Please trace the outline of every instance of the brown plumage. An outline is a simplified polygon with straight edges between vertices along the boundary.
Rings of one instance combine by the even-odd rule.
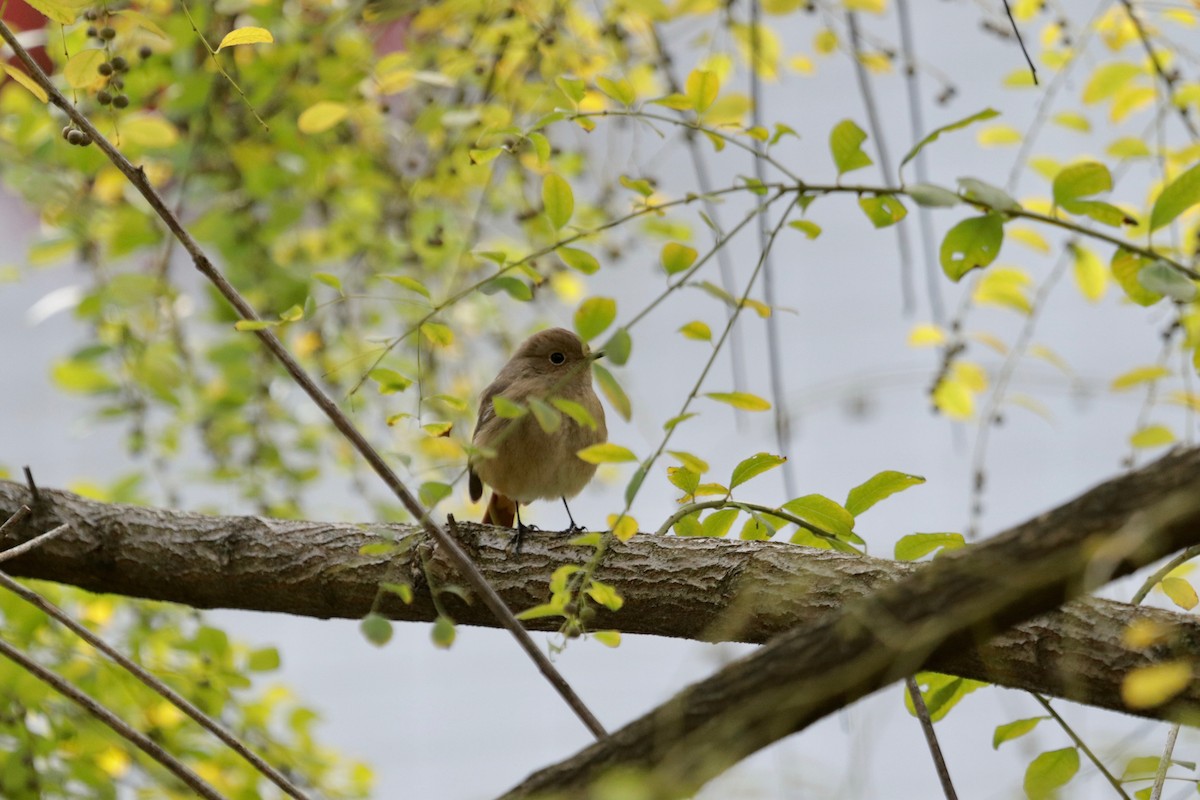
[[[522,526],[518,506],[540,499],[563,498],[563,502],[579,493],[594,475],[596,467],[578,458],[576,451],[607,440],[604,411],[592,387],[591,362],[603,354],[593,352],[573,333],[560,327],[540,331],[525,341],[482,394],[473,442],[483,453],[474,455],[469,464],[469,489],[473,501],[481,499],[484,483],[493,491],[483,523],[511,526],[515,518],[518,524],[518,548]],[[559,398],[579,404],[591,417],[595,427],[579,423],[564,413],[556,430],[546,431],[531,412],[513,420],[497,416],[492,402],[497,395],[527,407],[532,398],[548,403]]]

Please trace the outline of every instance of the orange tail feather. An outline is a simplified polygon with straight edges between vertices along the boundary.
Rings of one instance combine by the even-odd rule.
[[[517,506],[516,501],[493,491],[490,498],[482,523],[506,527],[513,527]]]

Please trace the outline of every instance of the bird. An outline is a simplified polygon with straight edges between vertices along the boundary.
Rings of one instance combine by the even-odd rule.
[[[469,488],[472,501],[480,501],[485,483],[492,491],[482,523],[511,527],[515,516],[517,527],[514,550],[519,554],[523,535],[532,528],[520,522],[520,505],[541,499],[561,498],[570,520],[569,532],[581,530],[572,517],[567,499],[578,494],[593,477],[597,466],[578,457],[578,450],[608,441],[604,410],[592,386],[592,362],[603,356],[603,352],[593,352],[575,333],[563,328],[551,328],[539,331],[524,341],[481,395],[477,421],[472,440],[475,451],[468,460]],[[531,399],[548,404],[559,399],[577,404],[586,414],[558,414],[558,425],[547,424],[528,411]],[[498,415],[493,401],[500,397],[527,408],[527,413],[515,418]]]

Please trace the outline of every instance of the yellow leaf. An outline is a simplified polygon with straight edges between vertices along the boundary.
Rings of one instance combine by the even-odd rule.
[[[1194,588],[1187,580],[1177,577],[1168,576],[1161,581],[1160,588],[1176,605],[1186,610],[1192,610],[1200,601]]]
[[[329,130],[345,119],[349,112],[349,107],[342,103],[330,101],[319,101],[311,106],[301,113],[297,121],[298,130],[306,134],[316,134]]]
[[[130,766],[131,760],[125,751],[114,746],[109,746],[96,757],[96,765],[111,778],[119,778],[125,774]]]
[[[938,326],[930,323],[916,324],[909,333],[908,342],[909,346],[918,347],[937,346],[946,342],[946,333]]]
[[[179,139],[178,131],[167,119],[157,114],[138,114],[131,117],[122,122],[120,129],[122,136],[128,143],[146,148],[166,148],[175,145]]]
[[[625,542],[632,538],[638,531],[638,523],[633,517],[626,514],[620,515],[610,514],[608,517],[608,524],[612,532],[620,541]]]
[[[578,450],[577,455],[580,459],[593,464],[625,462],[638,460],[636,455],[627,448],[611,443],[602,443]]]
[[[1119,376],[1112,381],[1110,388],[1115,391],[1131,388],[1140,384],[1155,381],[1172,375],[1172,371],[1160,365],[1153,365],[1135,368]]]
[[[1172,431],[1164,425],[1156,424],[1142,428],[1130,436],[1130,441],[1132,446],[1136,448],[1150,448],[1170,445],[1176,440]]]
[[[741,392],[715,392],[704,395],[710,398],[730,405],[741,410],[750,411],[765,411],[771,409],[771,404],[765,399],[751,393]]]
[[[104,79],[98,72],[99,65],[107,60],[107,53],[102,49],[87,49],[77,53],[69,59],[63,70],[63,74],[69,86],[79,89],[87,87]]]
[[[977,142],[983,146],[1008,146],[1020,143],[1023,137],[1019,129],[1009,125],[998,124],[981,128],[977,134]]]
[[[597,641],[609,647],[614,648],[619,647],[621,640],[621,635],[619,631],[613,630],[605,630],[601,631],[596,631],[592,633],[592,637]]]
[[[845,0],[844,4],[847,10],[852,11],[859,11],[877,14],[883,14],[886,10],[887,3],[886,0]]]
[[[988,388],[988,379],[986,373],[981,366],[973,362],[959,360],[955,362],[951,370],[951,376],[962,383],[968,390],[974,393],[980,393]]]
[[[1096,254],[1089,248],[1079,245],[1072,247],[1074,259],[1074,275],[1080,291],[1087,300],[1094,303],[1103,298],[1109,282],[1109,271]]]
[[[1002,356],[1008,355],[1008,347],[1005,342],[995,335],[985,331],[975,331],[970,334],[970,338],[981,343],[995,351]]]
[[[827,55],[835,51],[838,45],[839,41],[837,34],[832,29],[825,28],[817,33],[814,39],[814,48],[819,55]]]
[[[691,102],[692,108],[698,113],[702,113],[709,108],[716,99],[719,92],[720,82],[716,74],[705,70],[693,70],[688,76],[685,89],[685,95]]]
[[[945,377],[936,387],[933,394],[933,400],[936,407],[949,418],[958,421],[963,421],[971,418],[974,413],[974,399],[972,394],[962,382],[951,377]]]
[[[43,103],[48,103],[49,97],[45,90],[34,81],[28,74],[12,65],[5,63],[0,65],[9,76],[15,81],[24,87]]]
[[[1178,660],[1131,670],[1124,678],[1121,688],[1122,699],[1126,706],[1132,709],[1146,709],[1161,705],[1183,691],[1192,681],[1192,668],[1189,662]]]
[[[1030,228],[1016,225],[1010,225],[1005,227],[1006,239],[1016,241],[1042,254],[1048,254],[1051,250],[1050,244],[1041,233]]]
[[[218,52],[227,47],[242,45],[262,43],[273,43],[274,39],[269,30],[259,27],[242,27],[234,30],[225,35],[217,49]]]
[[[1139,619],[1134,620],[1123,633],[1122,640],[1126,646],[1136,649],[1143,649],[1164,642],[1171,633],[1171,628],[1159,622],[1148,619]]]

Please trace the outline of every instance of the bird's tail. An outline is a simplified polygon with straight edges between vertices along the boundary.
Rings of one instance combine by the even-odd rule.
[[[492,491],[482,523],[512,528],[517,508],[517,502],[494,491]]]

